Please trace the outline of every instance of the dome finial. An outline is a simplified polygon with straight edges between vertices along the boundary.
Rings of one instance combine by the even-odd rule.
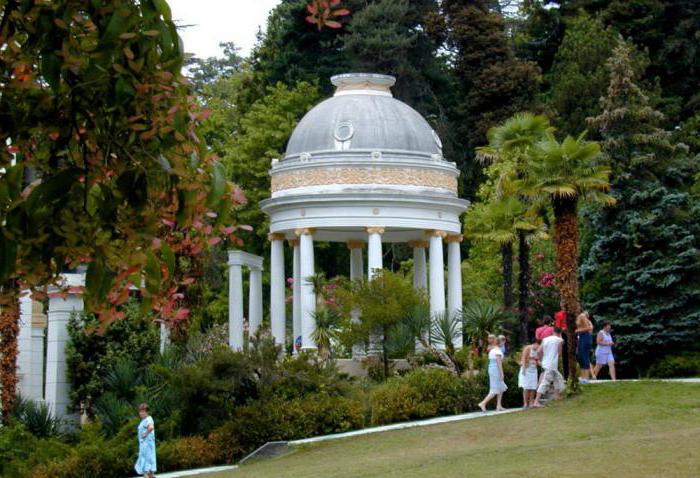
[[[347,74],[336,75],[331,78],[331,83],[336,86],[336,91],[334,96],[339,96],[347,94],[375,94],[391,96],[391,88],[395,83],[395,79],[393,76],[370,73],[345,73]]]

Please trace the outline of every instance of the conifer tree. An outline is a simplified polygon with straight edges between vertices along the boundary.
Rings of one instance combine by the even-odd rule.
[[[590,212],[590,229],[595,232],[595,237],[583,261],[584,297],[599,318],[612,321],[616,333],[620,358],[631,367],[642,370],[660,356],[698,343],[700,314],[700,200],[690,192],[697,170],[697,161],[689,158],[686,145],[673,142],[671,132],[659,128],[664,116],[651,106],[647,97],[637,84],[631,60],[631,48],[620,41],[608,63],[610,81],[607,96],[601,100],[603,113],[589,121],[603,137],[602,148],[608,157],[613,174],[613,193],[617,199],[617,205]]]

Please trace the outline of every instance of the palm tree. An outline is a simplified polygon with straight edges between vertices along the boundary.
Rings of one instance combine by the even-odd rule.
[[[513,304],[512,281],[513,244],[517,241],[519,245],[519,288],[520,341],[525,344],[529,335],[529,318],[527,302],[529,290],[529,245],[531,240],[547,238],[545,227],[541,218],[515,195],[504,195],[494,198],[491,202],[476,204],[468,214],[465,229],[465,235],[477,241],[485,241],[497,243],[501,247],[503,279],[504,307],[509,310]]]
[[[600,156],[600,148],[597,143],[585,141],[583,134],[576,138],[568,136],[560,143],[550,132],[528,152],[524,178],[518,184],[519,190],[533,201],[534,208],[549,202],[553,208],[555,223],[554,239],[556,252],[556,265],[557,285],[567,313],[567,332],[570,345],[574,343],[575,318],[582,311],[579,299],[578,266],[579,231],[578,218],[578,206],[580,201],[594,202],[610,205],[615,204],[615,199],[606,192],[610,189],[610,168],[598,163]],[[577,373],[574,347],[568,347],[569,376],[572,381],[573,390],[577,388]]]
[[[496,175],[494,196],[500,198],[507,196],[517,196],[522,204],[522,207],[512,209],[511,213],[519,213],[519,216],[512,216],[513,221],[521,224],[515,231],[516,236],[511,243],[517,240],[518,246],[519,284],[519,296],[518,305],[520,329],[519,339],[521,344],[527,343],[529,336],[529,293],[530,271],[530,242],[536,233],[541,239],[546,237],[542,222],[525,207],[527,199],[514,188],[514,180],[522,179],[525,160],[528,151],[547,134],[554,131],[547,117],[526,112],[516,114],[497,127],[491,128],[488,133],[489,145],[477,149],[478,157],[483,161],[489,161],[495,163]]]

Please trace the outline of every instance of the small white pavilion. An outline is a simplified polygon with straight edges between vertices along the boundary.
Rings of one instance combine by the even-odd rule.
[[[462,309],[462,290],[460,244],[462,240],[460,215],[468,208],[468,202],[457,197],[458,171],[455,163],[444,160],[441,140],[425,119],[411,107],[393,97],[390,89],[396,79],[387,75],[353,73],[335,76],[331,80],[336,87],[335,95],[315,106],[300,122],[292,134],[284,158],[273,161],[271,169],[271,197],[261,203],[262,210],[270,216],[271,266],[271,315],[272,333],[278,343],[285,344],[285,275],[284,264],[285,242],[293,249],[293,338],[305,350],[317,349],[312,337],[315,327],[314,317],[316,302],[312,284],[306,279],[315,274],[314,241],[345,242],[351,252],[351,279],[362,278],[366,269],[369,278],[382,267],[383,243],[408,243],[413,249],[415,287],[428,289],[432,316],[448,311],[452,313]],[[445,287],[444,245],[447,241],[447,295]],[[456,336],[453,343],[461,346],[461,336]],[[362,252],[367,247],[366,267]],[[430,261],[426,265],[426,248]]]

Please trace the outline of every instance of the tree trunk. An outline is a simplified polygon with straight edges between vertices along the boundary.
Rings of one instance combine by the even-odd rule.
[[[16,392],[17,376],[17,366],[18,344],[17,339],[19,331],[20,310],[19,305],[19,291],[15,280],[4,283],[0,291],[0,401],[2,405],[2,413],[3,421],[7,419],[12,410]]]
[[[389,377],[389,363],[387,347],[388,327],[384,325],[383,329],[382,344],[382,354],[384,369],[384,380],[386,381]]]
[[[578,377],[576,355],[576,338],[575,334],[576,318],[581,311],[579,297],[578,270],[578,255],[579,233],[577,211],[577,200],[561,200],[554,201],[556,262],[556,280],[567,316],[566,320],[567,326],[569,373],[569,378],[574,389],[578,388]]]
[[[530,247],[527,241],[527,234],[523,231],[518,231],[519,248],[518,252],[519,270],[519,302],[518,306],[519,310],[520,334],[519,338],[521,346],[529,342],[529,305],[528,301],[529,297],[530,269],[529,259],[530,251]]]
[[[513,248],[512,243],[501,245],[503,283],[503,303],[505,308],[509,310],[513,307]]]

